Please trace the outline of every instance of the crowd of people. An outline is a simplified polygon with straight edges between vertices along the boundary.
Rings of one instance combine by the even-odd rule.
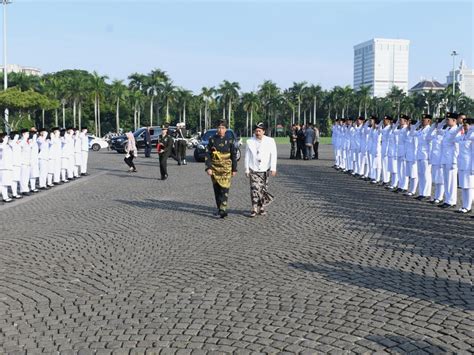
[[[80,129],[72,128],[62,129],[55,127],[50,130],[33,128],[14,131],[9,134],[0,133],[0,186],[3,202],[8,203],[25,196],[29,196],[33,193],[37,193],[41,190],[47,190],[57,185],[63,184],[80,177],[88,175],[87,171],[89,144],[86,126]]]
[[[318,127],[311,123],[307,125],[292,124],[289,135],[290,139],[291,148],[290,155],[290,159],[305,159],[303,160],[319,159],[319,154],[320,132]]]
[[[423,114],[421,121],[412,120],[408,115],[401,115],[396,120],[387,115],[381,120],[374,116],[367,119],[361,116],[354,120],[350,118],[337,119],[332,127],[335,168],[348,174],[382,186],[394,192],[413,197],[420,201],[426,201],[445,209],[452,209],[457,205],[458,185],[461,189],[462,206],[454,212],[465,214],[471,212],[474,195],[474,120],[462,114],[448,112],[445,118],[434,119],[428,114]]]

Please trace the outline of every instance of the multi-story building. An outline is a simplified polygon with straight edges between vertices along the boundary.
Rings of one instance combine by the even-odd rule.
[[[395,86],[406,92],[408,91],[409,40],[399,39],[389,39],[375,38],[354,46],[354,89],[356,90],[363,86],[370,86],[372,96],[383,97]]]
[[[459,86],[460,91],[464,93],[464,94],[474,100],[474,69],[468,69],[463,60],[461,60],[458,69],[455,69],[454,72],[455,83]],[[447,77],[447,85],[452,85],[453,81],[453,73],[452,69]]]
[[[34,67],[30,67],[22,66],[15,64],[7,64],[7,73],[13,73],[11,72],[18,73],[23,73],[29,75],[41,76],[41,72],[40,69]],[[0,66],[0,72],[3,73],[4,67],[2,66],[4,65]]]

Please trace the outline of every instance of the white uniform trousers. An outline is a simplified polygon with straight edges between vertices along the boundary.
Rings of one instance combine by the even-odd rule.
[[[42,188],[46,187],[47,182],[49,165],[49,161],[48,160],[40,159],[39,162],[39,187]]]
[[[462,190],[462,207],[468,210],[472,210],[472,205],[474,198],[474,174],[471,173],[471,171],[459,170],[459,185]]]
[[[360,163],[359,174],[365,177],[367,177],[369,173],[368,166],[368,156],[367,152],[361,152],[360,155]]]
[[[21,168],[20,188],[20,192],[22,193],[31,191],[28,184],[30,179],[30,166],[26,165],[22,165]]]
[[[35,191],[36,189],[36,178],[30,178],[30,187],[32,191]]]
[[[384,156],[383,158],[382,156],[382,174],[383,182],[385,183],[389,183],[390,181],[390,173],[388,170],[388,156]]]
[[[419,186],[418,190],[420,196],[429,197],[431,196],[432,185],[431,170],[431,165],[430,165],[428,160],[424,159],[426,160],[417,160],[418,168]]]
[[[87,173],[88,155],[89,154],[88,151],[82,151],[81,171],[81,174],[83,174]]]
[[[435,188],[434,199],[441,200],[443,200],[444,196],[444,179],[443,166],[441,165],[432,165],[431,167],[432,177],[432,181],[435,186]]]
[[[60,182],[61,172],[61,159],[59,158],[55,158],[57,159],[52,159],[52,162],[49,164],[52,164],[53,175],[53,179],[54,183],[58,183]]]
[[[453,167],[450,163],[449,165],[443,164],[444,182],[444,188],[445,190],[444,197],[445,195],[444,202],[450,205],[457,205],[457,167]]]
[[[408,177],[406,173],[406,161],[402,157],[398,157],[397,163],[398,179],[398,188],[405,190],[408,190],[408,181],[409,183]]]

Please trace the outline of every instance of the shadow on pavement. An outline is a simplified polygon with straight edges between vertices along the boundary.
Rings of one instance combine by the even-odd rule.
[[[396,335],[392,334],[388,334],[384,335],[370,335],[365,338],[366,339],[380,345],[384,348],[389,349],[388,351],[391,353],[400,354],[413,353],[421,350],[423,351],[419,353],[446,353],[448,350],[442,346],[433,344],[432,342],[427,339],[422,339],[418,340],[403,336]]]
[[[296,269],[308,272],[316,272],[331,281],[340,282],[374,290],[384,290],[398,294],[402,294],[412,297],[436,303],[460,308],[469,311],[474,310],[474,299],[473,295],[474,289],[472,284],[448,280],[443,278],[427,276],[403,271],[371,266],[365,266],[343,262],[337,262],[319,265],[308,263],[293,262],[289,264],[290,267]]]

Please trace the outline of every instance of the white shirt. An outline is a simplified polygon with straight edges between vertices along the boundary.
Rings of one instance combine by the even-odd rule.
[[[254,136],[248,140],[246,144],[245,165],[245,172],[249,174],[250,170],[257,172],[265,172],[269,170],[276,171],[277,159],[277,151],[276,144],[273,138],[265,136],[262,137],[262,140],[259,140]]]

